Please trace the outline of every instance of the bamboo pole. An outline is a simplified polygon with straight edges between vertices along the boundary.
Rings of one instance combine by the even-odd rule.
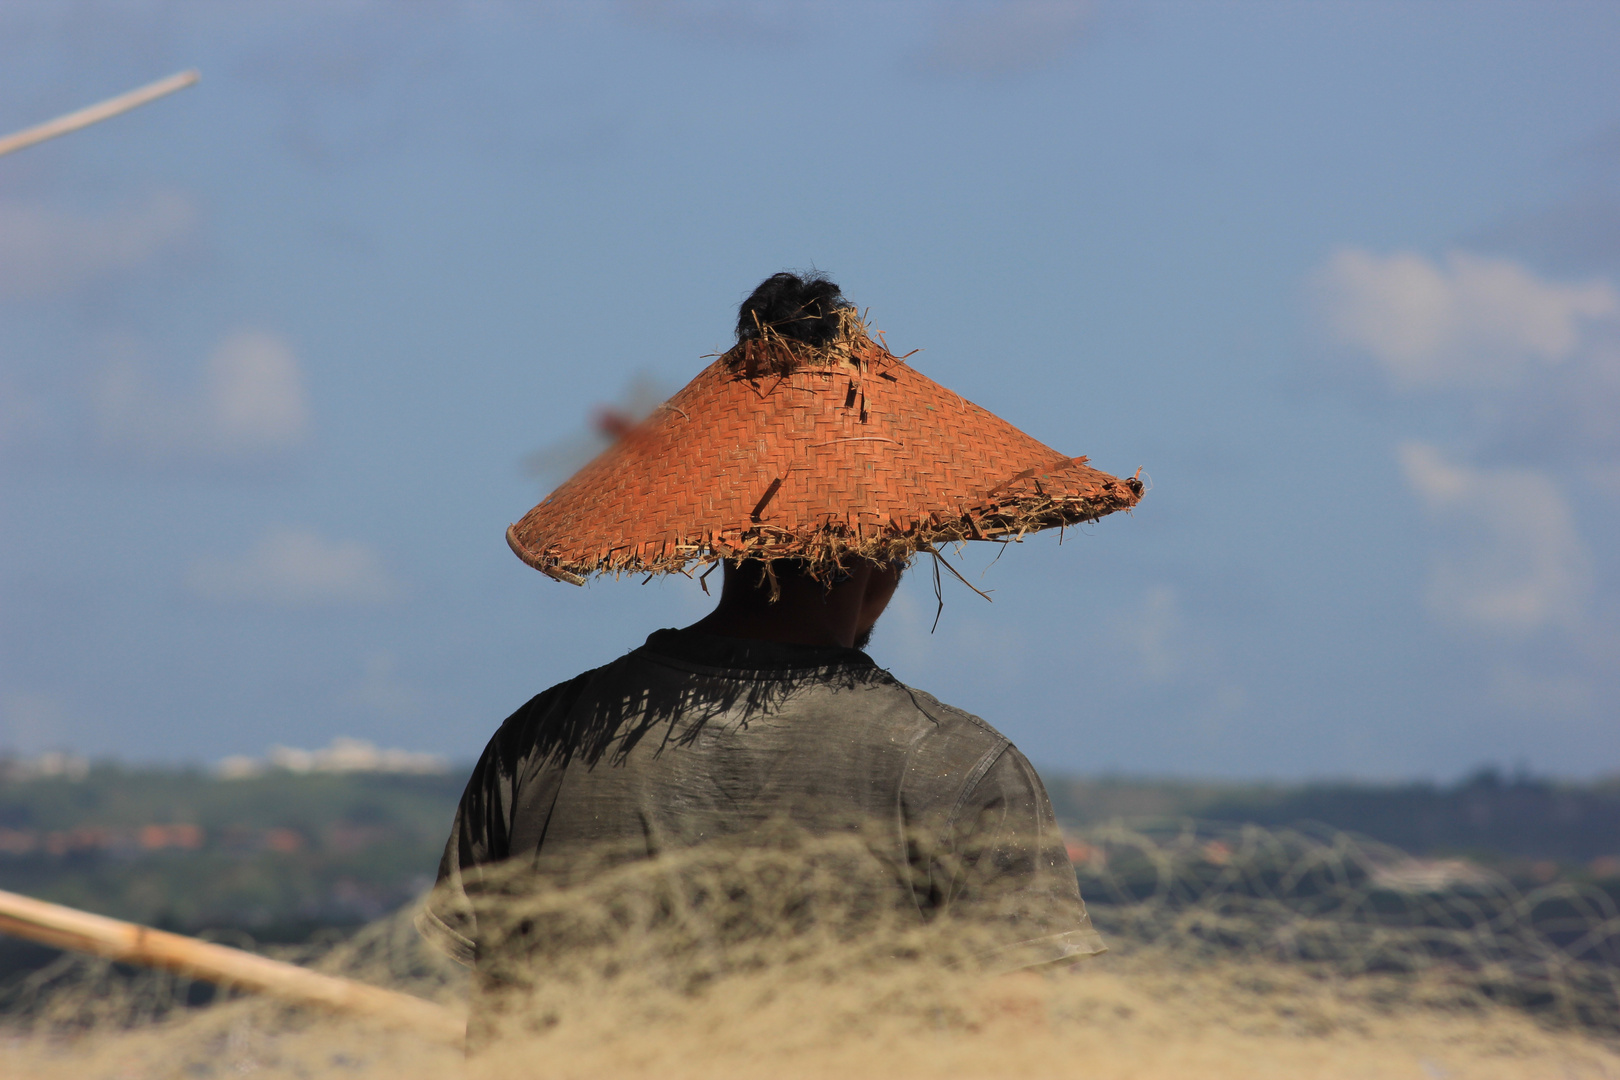
[[[0,138],[0,156],[88,126],[128,111],[196,83],[200,77],[196,70],[188,70],[5,137]]]
[[[84,952],[118,961],[173,971],[210,982],[262,992],[298,1004],[318,1006],[358,1014],[404,1026],[436,1040],[458,1043],[464,1038],[465,1020],[450,1009],[414,996],[314,971],[240,950],[77,910],[0,890],[0,932],[63,949]]]

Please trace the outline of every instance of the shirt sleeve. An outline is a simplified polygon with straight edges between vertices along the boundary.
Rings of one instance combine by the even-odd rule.
[[[477,763],[461,797],[439,867],[437,882],[415,920],[418,931],[432,944],[462,964],[474,965],[479,939],[475,901],[496,866],[511,858],[513,813],[525,796],[549,804],[547,784],[535,782],[537,768],[555,784],[560,781],[560,769],[542,769],[544,754],[537,751],[537,738],[551,720],[573,706],[594,673],[588,672],[537,695],[505,720],[490,740]]]
[[[468,887],[475,890],[485,866],[507,858],[508,814],[514,778],[501,745],[504,727],[488,744],[464,789],[439,866],[436,884],[414,921],[419,932],[430,943],[459,963],[472,967],[476,958],[477,922]]]
[[[1026,757],[1009,744],[981,777],[965,792],[950,820],[945,840],[953,871],[944,907],[951,918],[967,922],[987,935],[986,965],[993,971],[1008,971],[1064,959],[1089,956],[1107,949],[1090,922],[1046,789]]]

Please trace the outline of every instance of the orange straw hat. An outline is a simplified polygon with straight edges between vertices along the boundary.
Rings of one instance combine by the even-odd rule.
[[[648,418],[555,490],[506,532],[510,546],[527,564],[558,580],[582,585],[589,574],[685,572],[691,562],[796,559],[823,579],[852,556],[887,562],[930,551],[940,542],[1018,538],[1037,530],[1086,522],[1135,505],[1144,491],[1140,479],[1114,477],[1050,448],[920,373],[870,335],[855,309],[838,307],[835,333],[827,344],[806,344],[767,324],[717,359]]]

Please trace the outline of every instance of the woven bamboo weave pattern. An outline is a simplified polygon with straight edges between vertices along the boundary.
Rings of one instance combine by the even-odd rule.
[[[1005,537],[1090,520],[1136,505],[1143,487],[1137,479],[1118,479],[1059,453],[923,375],[860,332],[814,363],[754,341],[720,357],[643,423],[577,473],[508,530],[508,543],[527,564],[566,581],[597,573],[680,571],[689,563],[742,558],[801,558],[821,573],[850,556],[903,559],[938,542]]]

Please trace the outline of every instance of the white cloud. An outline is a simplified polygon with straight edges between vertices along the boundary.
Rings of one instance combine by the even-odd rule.
[[[1138,669],[1142,675],[1151,681],[1160,683],[1172,680],[1185,665],[1180,639],[1184,636],[1184,622],[1175,588],[1162,583],[1149,589],[1142,603],[1125,628],[1125,636],[1136,649]]]
[[[1591,343],[1594,322],[1614,323],[1620,315],[1620,294],[1608,280],[1568,283],[1544,280],[1513,260],[1453,252],[1438,262],[1412,252],[1383,256],[1348,247],[1335,253],[1318,275],[1317,284],[1327,324],[1340,343],[1370,354],[1400,388],[1502,385],[1529,369],[1564,363]]]
[[[1090,5],[1079,0],[999,0],[995,2],[937,4],[934,33],[921,58],[925,67],[946,73],[988,77],[1012,75],[1042,68],[1060,59],[1080,39],[1089,22]]]
[[[373,547],[358,541],[328,541],[312,531],[282,528],[261,537],[255,545],[238,555],[202,559],[193,564],[186,577],[186,586],[195,594],[212,601],[252,603],[284,608],[379,604],[393,599],[399,593]]]
[[[349,702],[390,715],[404,715],[420,711],[421,695],[410,683],[401,677],[397,655],[387,651],[375,651],[365,657],[362,678],[347,696]]]
[[[43,204],[0,199],[0,301],[33,301],[63,294],[107,275],[132,270],[193,233],[198,215],[190,201],[175,192],[154,193],[144,203],[101,215],[80,214]]]
[[[1433,610],[1446,621],[1503,632],[1524,633],[1551,626],[1576,627],[1581,623],[1591,579],[1591,557],[1578,532],[1570,506],[1554,481],[1547,474],[1527,468],[1482,469],[1447,460],[1434,446],[1412,441],[1399,447],[1399,458],[1408,484],[1446,528],[1447,548],[1438,558],[1425,597]]]
[[[223,445],[242,449],[283,448],[301,443],[309,428],[309,414],[302,374],[297,358],[283,340],[265,332],[243,331],[226,338],[208,359],[205,399],[207,421],[214,437]]]
[[[104,439],[112,445],[159,457],[204,455],[234,457],[267,455],[292,450],[306,441],[310,430],[310,411],[300,362],[285,340],[260,330],[240,330],[226,337],[207,358],[201,386],[193,394],[166,394],[154,388],[142,368],[127,360],[108,365],[95,389],[96,409]]]

